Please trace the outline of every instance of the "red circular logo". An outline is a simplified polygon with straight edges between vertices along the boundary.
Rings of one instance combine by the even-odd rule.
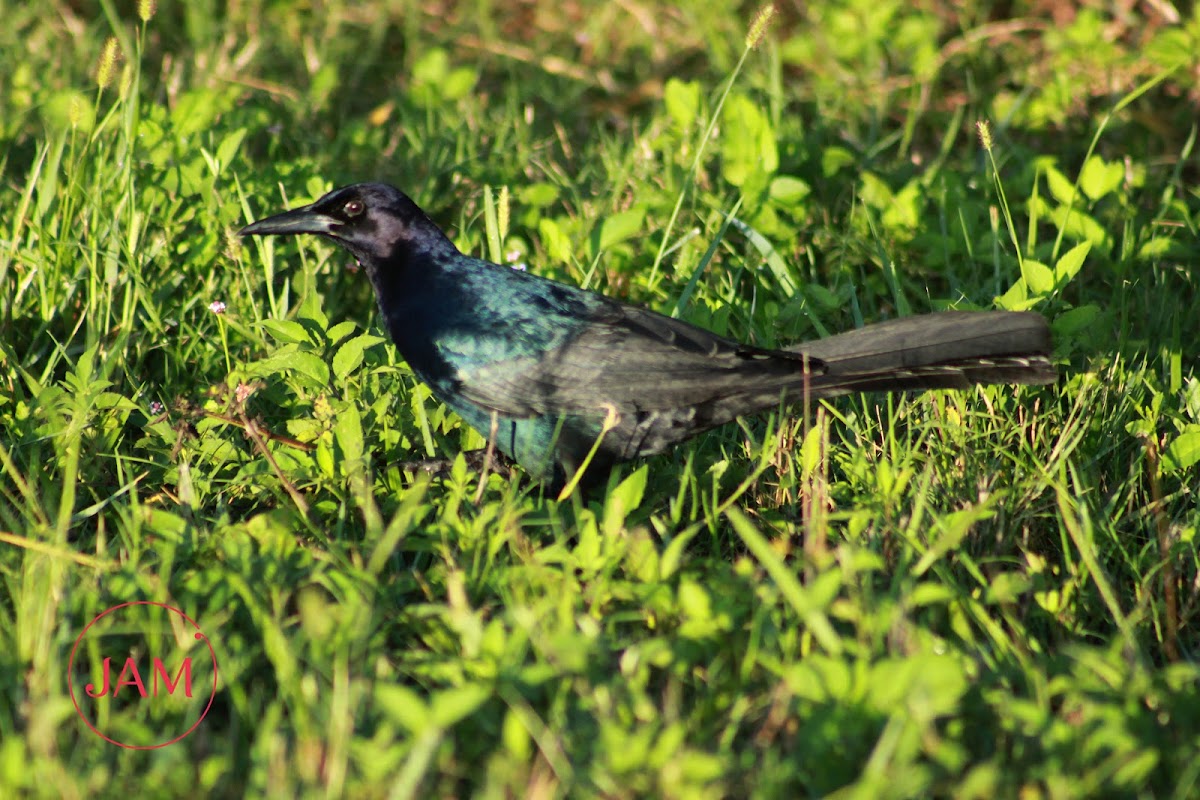
[[[200,630],[198,624],[179,609],[152,601],[134,601],[111,607],[93,618],[74,641],[68,665],[68,689],[77,713],[92,731],[108,742],[128,749],[151,750],[174,744],[193,732],[205,718],[215,698],[218,678],[218,664],[211,642]],[[169,729],[166,740],[148,744],[122,741],[100,730],[102,718],[109,724],[136,706],[146,706],[141,716],[150,716],[151,722]],[[75,674],[76,657],[84,640],[90,666]],[[203,700],[193,690],[197,687],[208,691],[207,702],[195,716]],[[78,697],[75,683],[84,683]],[[203,641],[207,654],[195,644]],[[211,683],[206,674],[211,668]]]

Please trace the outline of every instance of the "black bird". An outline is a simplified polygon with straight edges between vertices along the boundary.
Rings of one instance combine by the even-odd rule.
[[[385,184],[358,184],[332,191],[312,204],[260,220],[242,229],[239,235],[317,234],[344,246],[366,270],[392,339],[409,365],[443,403],[539,480],[560,482],[571,477],[595,448],[586,473],[596,483],[616,462],[658,453],[700,432],[744,415],[776,408],[785,394],[790,401],[825,398],[855,392],[969,388],[973,384],[1045,384],[1056,379],[1049,328],[1042,316],[1026,312],[943,312],[897,319],[777,351],[742,344],[687,323],[574,287],[462,254],[432,220],[404,193]]]

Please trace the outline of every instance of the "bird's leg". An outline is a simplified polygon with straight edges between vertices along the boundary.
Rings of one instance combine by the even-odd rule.
[[[483,467],[480,473],[480,478],[478,488],[474,500],[477,505],[481,502],[486,484],[489,468],[495,459],[495,441],[498,430],[498,413],[493,409],[491,416],[491,421],[490,430],[483,460]]]

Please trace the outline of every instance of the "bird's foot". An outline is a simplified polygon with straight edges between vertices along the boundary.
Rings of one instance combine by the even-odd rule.
[[[507,477],[512,473],[513,462],[503,454],[493,449],[489,452],[488,447],[462,452],[469,470],[480,471],[486,470]],[[405,472],[423,472],[438,476],[443,476],[449,473],[455,462],[455,458],[434,458],[398,462],[395,466]]]

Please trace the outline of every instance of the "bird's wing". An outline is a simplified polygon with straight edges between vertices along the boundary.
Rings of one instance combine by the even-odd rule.
[[[806,362],[810,376],[824,372],[824,362],[803,353],[762,349],[742,344],[681,321],[650,311],[610,301],[592,306],[586,315],[562,320],[561,329],[571,333],[544,349],[524,348],[529,354],[460,367],[456,389],[468,401],[509,416],[580,413],[603,414],[610,407],[619,412],[654,412],[688,408],[747,393],[778,392],[802,379]],[[509,339],[519,331],[502,332]]]

